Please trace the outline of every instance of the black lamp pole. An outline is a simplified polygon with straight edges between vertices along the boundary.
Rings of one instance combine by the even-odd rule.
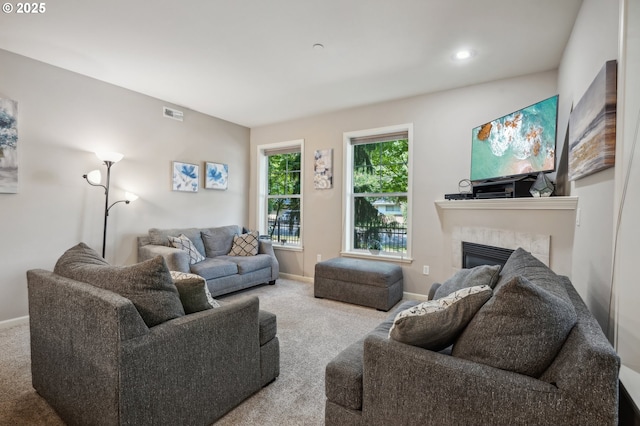
[[[108,220],[109,210],[116,204],[122,202],[129,204],[131,200],[120,200],[113,203],[109,206],[109,196],[110,176],[110,172],[111,166],[116,162],[112,161],[105,160],[104,163],[107,168],[107,172],[106,185],[92,183],[88,178],[87,174],[82,175],[87,181],[90,185],[95,186],[102,187],[105,191],[105,198],[104,221],[103,234],[102,255],[103,259],[105,257],[106,247],[107,222]]]

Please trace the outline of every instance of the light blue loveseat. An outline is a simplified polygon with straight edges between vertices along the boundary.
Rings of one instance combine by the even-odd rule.
[[[138,237],[138,262],[153,258],[158,255],[163,256],[170,270],[197,274],[205,278],[208,287],[213,297],[233,292],[264,283],[275,284],[279,274],[279,265],[270,240],[259,240],[258,254],[254,256],[232,256],[228,255],[232,248],[234,237],[243,233],[243,227],[236,225],[228,225],[219,227],[203,228],[164,229],[150,228],[147,235]],[[206,260],[190,265],[190,258],[188,253],[171,245],[168,236],[177,237],[182,234],[189,238],[197,250],[204,256]]]

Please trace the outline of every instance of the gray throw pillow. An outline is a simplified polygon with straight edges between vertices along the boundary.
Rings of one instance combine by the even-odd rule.
[[[225,226],[205,229],[201,233],[204,244],[206,257],[210,258],[223,255],[227,255],[232,248],[234,236],[241,233],[241,227],[237,225],[229,225]]]
[[[94,250],[85,244],[81,243],[66,251],[55,264],[54,272],[59,275],[96,286],[117,293],[131,301],[137,309],[147,326],[152,327],[171,319],[179,317],[185,314],[176,288],[172,281],[170,273],[164,260],[161,256],[136,264],[128,266],[111,266]]]
[[[494,288],[499,278],[500,266],[498,265],[483,265],[468,269],[463,269],[457,272],[450,278],[443,283],[435,292],[433,299],[437,299],[448,295],[458,290],[465,288],[483,285],[487,285],[492,288]]]
[[[452,344],[467,324],[492,295],[492,289],[486,285],[482,285],[459,290],[445,297],[435,300],[424,302],[398,313],[389,332],[389,337],[395,340],[434,351],[439,351],[446,348]]]
[[[212,296],[206,284],[206,280],[202,277],[196,274],[186,273],[178,271],[170,271],[172,279],[178,291],[185,313],[189,314],[219,307],[220,305]]]
[[[461,334],[454,345],[452,354],[457,357],[492,366],[501,369],[535,377],[540,377],[556,357],[577,320],[576,314],[572,304],[544,289],[529,282],[526,277],[516,276],[496,289],[492,298],[480,309]]]

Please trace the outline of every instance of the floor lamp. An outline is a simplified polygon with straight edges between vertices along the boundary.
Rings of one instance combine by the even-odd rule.
[[[95,186],[102,187],[105,191],[104,225],[103,232],[102,257],[105,257],[106,240],[107,226],[109,211],[114,205],[123,202],[127,204],[135,200],[139,197],[133,193],[125,192],[125,200],[119,200],[109,205],[109,191],[111,167],[123,158],[123,154],[112,152],[97,152],[96,155],[107,166],[107,176],[105,185],[101,185],[101,173],[97,169],[83,175],[83,179],[84,177],[90,185]]]

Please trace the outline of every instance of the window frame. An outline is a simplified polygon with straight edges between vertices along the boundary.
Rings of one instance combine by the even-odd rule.
[[[270,198],[268,192],[268,160],[269,154],[275,151],[283,151],[290,150],[295,151],[299,150],[301,158],[300,163],[300,191],[299,195],[295,196],[284,194],[289,198],[300,198],[300,207],[299,224],[300,234],[299,243],[295,244],[289,243],[284,244],[278,241],[272,241],[273,247],[277,249],[298,250],[302,251],[304,243],[304,220],[303,216],[304,192],[304,139],[298,139],[289,141],[259,145],[257,147],[257,196],[256,221],[258,230],[261,235],[267,235],[269,230],[268,219],[268,204]]]
[[[412,215],[413,205],[412,201],[413,175],[413,123],[402,124],[343,133],[343,170],[344,174],[343,185],[342,234],[342,250],[341,255],[355,257],[380,258],[405,262],[412,262]],[[379,136],[406,131],[408,140],[407,189],[407,218],[406,222],[407,232],[407,249],[406,253],[383,252],[379,254],[373,254],[366,250],[360,249],[354,249],[354,219],[353,214],[355,196],[353,190],[353,184],[354,178],[353,174],[354,158],[354,139]],[[399,193],[387,193],[392,196]]]

